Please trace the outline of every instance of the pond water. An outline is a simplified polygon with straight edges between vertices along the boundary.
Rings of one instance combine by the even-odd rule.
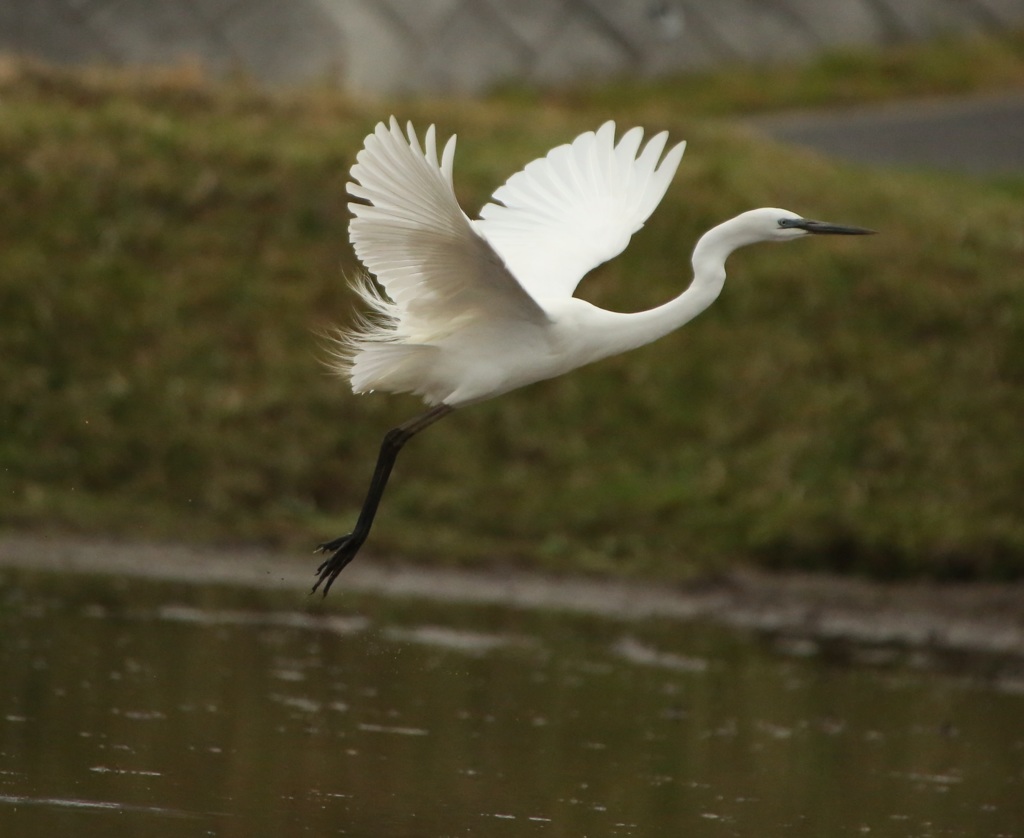
[[[291,593],[271,595],[152,582],[65,577],[57,592],[44,576],[0,574],[0,836],[66,836],[428,836],[1007,836],[1024,834],[1024,677],[1020,660],[972,657],[955,660],[931,652],[831,644],[668,620],[620,621],[575,615],[346,595],[336,589],[328,603]]]

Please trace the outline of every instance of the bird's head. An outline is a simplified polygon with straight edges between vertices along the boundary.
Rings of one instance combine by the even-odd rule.
[[[761,235],[762,240],[777,241],[786,241],[811,234],[818,235],[862,235],[871,234],[876,231],[858,227],[844,226],[805,218],[787,210],[776,208],[761,208],[746,213],[752,229]]]
[[[857,235],[871,234],[875,231],[857,227],[843,226],[804,218],[788,210],[777,208],[760,208],[745,212],[713,228],[701,237],[694,251],[693,260],[696,275],[724,275],[724,264],[729,255],[738,248],[765,241],[787,241],[812,234]]]

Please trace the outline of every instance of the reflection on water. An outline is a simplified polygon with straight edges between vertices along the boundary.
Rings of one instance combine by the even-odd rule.
[[[1018,662],[992,659],[954,662],[900,649],[826,647],[805,638],[772,638],[668,621],[628,623],[539,613],[339,596],[334,605],[290,595],[245,602],[247,594],[136,582],[128,586],[87,579],[67,584],[62,595],[46,593],[45,578],[0,578],[0,835],[21,837],[342,835],[361,836],[527,835],[550,836],[885,836],[1016,835],[1024,822],[1024,684]]]

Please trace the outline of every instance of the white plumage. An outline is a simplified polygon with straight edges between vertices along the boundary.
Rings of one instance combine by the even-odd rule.
[[[344,339],[339,368],[349,376],[354,391],[414,392],[430,404],[461,405],[562,373],[596,358],[594,349],[568,339],[565,330],[582,326],[576,322],[590,305],[571,297],[580,279],[593,268],[620,253],[662,199],[683,154],[684,142],[672,148],[659,164],[668,134],[658,134],[637,157],[643,131],[635,127],[616,145],[611,121],[532,163],[497,190],[474,222],[458,206],[451,180],[456,138],[449,139],[438,160],[434,126],[427,129],[422,147],[411,125],[405,135],[393,117],[389,126],[379,124],[358,155],[348,192],[367,203],[351,203],[350,235],[357,256],[385,290],[386,298],[369,281],[360,281],[360,292],[374,314]]]
[[[454,136],[448,140],[438,158],[434,126],[427,128],[422,146],[411,124],[404,135],[394,117],[368,135],[352,169],[350,234],[355,253],[377,282],[362,277],[356,285],[370,312],[352,330],[339,336],[335,364],[357,394],[377,390],[414,393],[434,408],[387,433],[360,517],[353,532],[319,546],[332,555],[319,566],[316,587],[326,580],[325,593],[365,540],[399,450],[411,437],[457,407],[491,397],[653,341],[693,319],[716,299],[725,281],[725,260],[735,248],[761,241],[785,241],[813,233],[860,234],[871,231],[808,220],[784,209],[764,208],[745,212],[703,234],[692,253],[693,281],[678,297],[651,310],[627,314],[607,311],[572,296],[579,282],[591,269],[621,253],[664,197],[684,152],[684,142],[665,152],[667,133],[658,134],[642,147],[643,130],[630,128],[616,144],[614,123],[609,122],[531,163],[501,186],[474,221],[458,205],[453,186]]]

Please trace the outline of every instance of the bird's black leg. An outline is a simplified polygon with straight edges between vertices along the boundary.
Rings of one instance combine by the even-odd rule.
[[[323,596],[327,594],[334,580],[355,556],[368,536],[378,507],[399,451],[409,439],[450,412],[454,408],[442,404],[388,431],[383,440],[374,473],[356,525],[351,533],[318,545],[317,552],[332,554],[317,569],[318,578],[310,592],[314,592],[324,583]]]

